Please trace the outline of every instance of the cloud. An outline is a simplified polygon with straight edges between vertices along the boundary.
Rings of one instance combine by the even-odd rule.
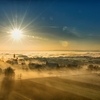
[[[23,35],[29,38],[41,40],[49,40],[47,38],[43,38],[41,37],[28,35]]]
[[[77,32],[76,28],[70,28],[66,26],[65,26],[61,29],[65,32],[67,33],[65,34],[69,34],[69,36],[79,37],[83,37]]]
[[[76,39],[80,37],[80,35],[74,28],[72,29],[68,28],[70,27],[64,26],[65,27],[57,26],[42,26],[33,32],[37,33],[41,33],[39,35],[40,37],[40,35],[46,38],[57,39]]]
[[[69,27],[65,26],[63,27],[63,31],[67,30],[68,28]]]
[[[68,42],[66,41],[60,41],[62,45],[62,46],[67,47],[68,46]]]
[[[56,26],[52,25],[54,26],[41,26],[37,28],[34,29],[31,33],[32,36],[33,34],[32,33],[34,32],[34,36],[37,36],[33,38],[35,38],[40,39],[39,38],[41,39],[42,36],[42,39],[46,40],[44,39],[57,40],[75,40],[83,38],[81,34],[78,33],[80,32],[76,32],[78,31],[74,28],[70,28],[67,26],[62,26],[64,27],[60,26]],[[36,37],[38,36],[38,38]]]
[[[60,28],[57,26],[41,26],[44,28]]]

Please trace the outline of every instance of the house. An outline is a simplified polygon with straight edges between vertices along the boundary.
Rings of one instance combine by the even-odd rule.
[[[42,65],[34,63],[29,63],[28,65],[30,69],[39,69],[43,67]]]
[[[46,66],[50,67],[51,68],[58,68],[61,67],[57,64],[59,63],[50,62],[46,61]]]
[[[16,60],[18,60],[18,64],[25,65],[25,60],[22,58],[18,59]]]

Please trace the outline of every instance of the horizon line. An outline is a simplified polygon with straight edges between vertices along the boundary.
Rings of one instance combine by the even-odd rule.
[[[100,50],[0,50],[1,51],[100,51]]]

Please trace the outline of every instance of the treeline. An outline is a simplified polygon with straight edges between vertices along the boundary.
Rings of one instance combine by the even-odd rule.
[[[5,69],[0,68],[0,75],[3,74],[4,74],[5,77],[8,77],[13,78],[15,75],[14,69],[10,67],[8,67]]]
[[[97,65],[89,65],[87,70],[90,71],[100,71],[100,67]]]

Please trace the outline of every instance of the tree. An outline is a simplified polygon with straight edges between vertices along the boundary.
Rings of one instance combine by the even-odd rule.
[[[0,67],[0,74],[2,74],[2,69]]]
[[[92,71],[93,69],[93,65],[89,65],[88,68],[89,71]]]
[[[14,78],[15,74],[14,69],[13,69],[10,67],[9,67],[5,69],[4,72],[5,76],[7,77]]]
[[[14,78],[15,74],[14,69],[13,69],[10,67],[9,67],[5,69],[4,72],[5,77],[3,79],[1,85],[1,89],[0,93],[1,97],[0,95],[0,100],[8,100],[9,96],[11,92],[12,90],[13,92],[14,84]]]
[[[89,65],[88,68],[89,71],[99,71],[100,69],[100,67],[96,65]]]

